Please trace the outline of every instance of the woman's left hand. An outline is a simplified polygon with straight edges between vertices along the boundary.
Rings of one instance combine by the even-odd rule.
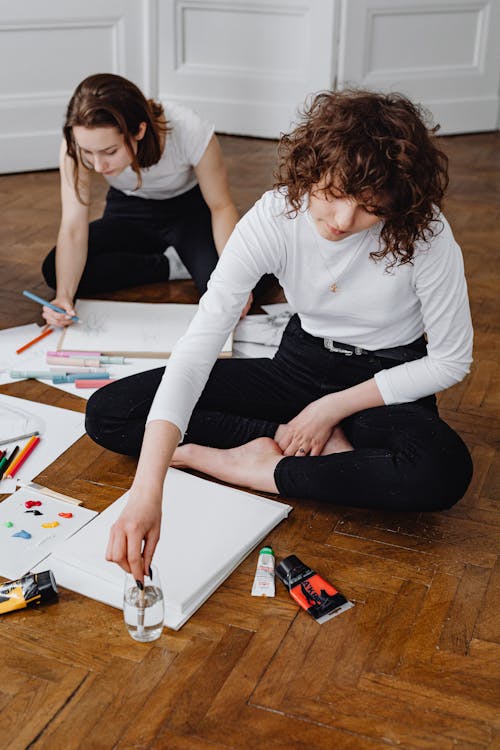
[[[303,409],[299,414],[286,424],[280,426],[277,431],[275,439],[285,456],[300,456],[307,455],[316,456],[320,455],[332,432],[336,425],[341,421],[342,415],[335,413],[333,397],[338,394],[331,394],[326,398],[330,401],[327,406],[324,398],[314,401]]]

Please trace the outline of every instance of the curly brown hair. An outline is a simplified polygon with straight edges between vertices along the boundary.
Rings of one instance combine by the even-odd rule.
[[[82,200],[78,189],[78,170],[80,161],[86,166],[80,155],[73,133],[73,126],[82,126],[87,128],[106,127],[115,127],[124,137],[125,145],[131,157],[131,166],[137,177],[137,189],[142,183],[140,170],[158,162],[162,154],[162,135],[168,131],[168,123],[161,125],[164,112],[162,105],[145,97],[138,87],[129,80],[114,74],[104,73],[89,76],[78,85],[68,104],[63,132],[66,143],[67,153],[74,162],[74,184],[77,197]],[[131,138],[138,133],[142,122],[146,123],[146,131],[144,136],[137,144],[137,154],[134,150]]]
[[[325,194],[349,196],[382,218],[383,224],[380,236],[380,249],[370,254],[373,259],[389,258],[388,267],[412,262],[416,241],[428,242],[443,227],[437,219],[448,183],[448,158],[436,145],[434,136],[439,127],[428,125],[429,115],[422,107],[414,104],[402,94],[392,93],[384,94],[361,90],[347,89],[340,91],[318,93],[302,113],[302,120],[292,132],[283,135],[279,144],[275,188],[286,194],[290,218],[302,208],[304,196],[321,182]]]

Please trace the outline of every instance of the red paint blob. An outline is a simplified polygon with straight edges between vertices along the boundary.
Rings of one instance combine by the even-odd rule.
[[[33,500],[29,500],[25,502],[25,507],[27,508],[31,508],[37,506],[41,506],[42,504],[42,502],[41,501]]]
[[[61,512],[57,515],[63,518],[67,518],[68,519],[73,517],[73,514],[70,512]]]

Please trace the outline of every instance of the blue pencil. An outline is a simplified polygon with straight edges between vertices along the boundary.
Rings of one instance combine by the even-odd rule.
[[[23,295],[37,303],[48,307],[55,311],[60,313],[67,314],[65,310],[38,296],[24,289]],[[72,316],[71,318],[73,321],[77,321],[80,319],[76,316]]]

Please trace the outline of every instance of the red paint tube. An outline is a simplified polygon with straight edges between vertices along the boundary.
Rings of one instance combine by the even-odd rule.
[[[276,575],[288,589],[292,598],[320,624],[325,622],[353,607],[353,603],[349,601],[331,585],[294,555],[290,555],[280,562],[276,569]]]

